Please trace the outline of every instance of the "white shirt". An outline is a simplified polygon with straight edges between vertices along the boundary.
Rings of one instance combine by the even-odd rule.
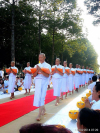
[[[92,90],[91,91],[91,93],[93,93],[93,89],[96,84],[96,82],[91,83],[88,87],[88,89]]]
[[[68,67],[64,67],[64,70],[65,72],[63,76],[64,78],[69,76],[67,74],[65,70],[66,69],[71,69]]]
[[[15,67],[10,67],[13,69],[17,69],[17,74],[18,72],[18,68],[14,66]],[[16,75],[12,74],[14,73],[10,73],[9,76],[11,76],[11,77]],[[9,69],[10,69],[10,68],[9,67]]]
[[[4,88],[8,86],[8,82],[10,82],[8,80],[4,80]]]
[[[96,101],[95,101],[91,108],[92,109],[100,109],[100,100]]]
[[[54,78],[62,78],[64,76],[59,75],[61,74],[55,73],[51,76]],[[65,72],[64,67],[61,65],[57,65],[59,66],[55,65],[53,66],[52,67],[52,68],[56,68],[54,67],[63,69],[63,74]]]
[[[40,64],[35,65],[35,69],[37,65],[41,68],[48,68],[50,71],[51,73],[51,65],[47,63],[45,61],[42,63],[38,63]],[[40,73],[35,77],[37,78],[41,77],[42,78],[48,78],[44,76],[44,75]]]
[[[32,71],[29,69],[31,69],[30,65],[29,67],[24,67],[26,68],[23,70],[27,70]],[[32,74],[26,73],[25,76],[28,76]]]

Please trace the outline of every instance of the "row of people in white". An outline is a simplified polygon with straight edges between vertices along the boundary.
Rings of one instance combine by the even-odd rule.
[[[44,102],[46,94],[47,86],[49,82],[50,79],[51,67],[47,62],[46,64],[45,59],[45,54],[41,53],[39,56],[39,59],[40,63],[36,65],[35,64],[35,68],[37,68],[35,73],[33,74],[35,78],[35,92],[33,106],[35,106],[39,107],[39,114],[37,118],[37,120],[40,120],[41,115],[46,113],[45,112]],[[65,69],[68,66],[62,67],[64,66],[60,65],[60,59],[56,59],[56,60],[55,64],[57,65],[52,66],[52,68],[56,68],[55,69],[52,73],[52,80],[54,92],[54,96],[56,96],[56,104],[55,104],[56,106],[59,102],[60,91],[62,90],[62,92],[68,92],[68,89],[70,92],[73,91],[75,79],[75,73],[72,73],[72,69],[73,71],[77,71],[76,70],[72,68],[72,64],[70,62],[69,68],[70,66],[70,72],[69,74],[65,72]],[[30,64],[28,61],[27,66],[24,70],[25,75],[25,79],[24,86],[26,90],[26,94],[28,88],[30,93],[31,79],[31,74],[32,76],[30,69],[31,69]],[[10,85],[7,92],[14,93],[14,86],[13,86],[15,82],[15,73],[12,69],[17,69],[17,70],[16,74],[18,71],[18,69],[14,66],[15,64],[12,65],[14,62],[11,62],[11,65],[12,66],[10,72],[9,73],[10,80],[9,81]],[[50,72],[49,74],[43,71],[42,68],[48,68]],[[57,69],[60,68],[64,71],[61,72]],[[11,97],[12,99],[14,95],[11,95]]]

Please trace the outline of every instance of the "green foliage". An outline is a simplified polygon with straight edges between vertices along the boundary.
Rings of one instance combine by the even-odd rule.
[[[93,47],[90,42],[86,39],[84,37],[82,33],[82,21],[79,16],[80,16],[80,12],[81,11],[76,8],[76,1],[74,0],[55,0],[57,1],[51,0],[32,0],[32,4],[31,2],[30,4],[28,0],[22,0],[17,3],[14,7],[15,15],[15,26],[14,24],[15,32],[15,48],[16,62],[19,62],[19,68],[21,67],[25,67],[27,61],[30,61],[32,66],[34,66],[37,62],[38,64],[38,57],[39,49],[46,54],[46,61],[51,64],[55,63],[56,56],[57,57],[61,58],[61,62],[63,62],[63,60],[67,60],[69,63],[72,62],[74,66],[74,68],[76,63],[81,64],[79,65],[92,66],[97,72],[98,66],[97,61],[97,57],[98,57]],[[12,5],[6,2],[2,1],[0,3],[0,49],[1,65],[9,65],[11,58],[11,33],[12,11]],[[34,5],[35,1],[40,3],[38,5]],[[41,47],[40,49],[40,44],[38,43],[41,43]]]

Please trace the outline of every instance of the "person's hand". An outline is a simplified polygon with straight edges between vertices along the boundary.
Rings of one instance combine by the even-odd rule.
[[[58,71],[57,67],[55,67],[55,72]]]
[[[25,68],[25,73],[27,73],[27,70]]]
[[[40,71],[41,71],[41,69],[37,64],[37,70]]]
[[[85,107],[90,108],[91,108],[91,105],[88,99],[86,99],[85,102]]]

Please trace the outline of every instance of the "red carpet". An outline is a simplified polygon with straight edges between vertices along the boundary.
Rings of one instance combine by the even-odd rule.
[[[20,99],[15,100],[1,104],[0,105],[0,127],[20,117],[38,108],[36,107],[34,107],[33,104],[34,95],[29,96],[25,97],[24,97]],[[53,89],[49,90],[48,89],[45,100],[45,104],[46,104],[54,100],[55,100],[55,96],[53,96]]]

